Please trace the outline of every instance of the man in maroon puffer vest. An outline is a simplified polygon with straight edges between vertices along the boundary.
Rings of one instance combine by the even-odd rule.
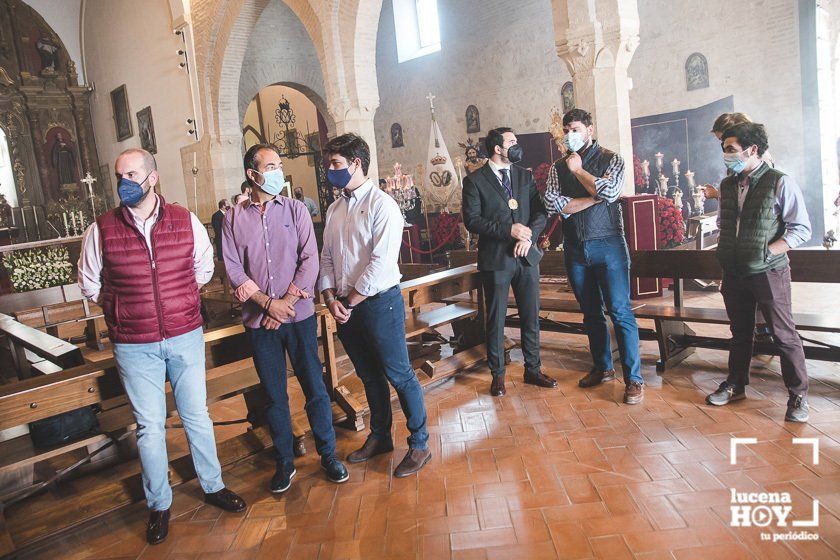
[[[177,204],[169,204],[153,190],[159,180],[154,157],[146,150],[130,149],[121,154],[114,163],[121,206],[100,216],[85,232],[78,267],[78,280],[85,297],[102,305],[120,376],[137,422],[137,443],[141,460],[144,489],[150,513],[146,539],[152,544],[163,542],[167,535],[172,492],[168,482],[168,463],[165,432],[166,404],[165,381],[169,378],[178,412],[185,428],[196,472],[208,502],[228,511],[241,512],[247,507],[243,500],[224,486],[216,451],[213,427],[206,405],[205,353],[200,310],[199,287],[211,279],[213,271],[213,252],[207,231],[195,215]]]

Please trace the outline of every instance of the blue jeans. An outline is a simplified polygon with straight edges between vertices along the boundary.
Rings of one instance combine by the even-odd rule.
[[[362,302],[354,309],[348,322],[337,327],[337,334],[363,383],[371,413],[370,420],[371,438],[391,440],[392,415],[389,382],[395,388],[406,419],[409,432],[408,444],[411,449],[426,449],[428,440],[427,419],[423,392],[409,359],[405,338],[405,306],[400,289],[396,286]]]
[[[205,493],[214,493],[224,488],[219,461],[217,457],[213,425],[208,413],[206,391],[205,350],[202,327],[191,332],[159,342],[138,344],[116,343],[113,348],[120,377],[130,402],[137,424],[137,444],[141,461],[143,485],[148,507],[153,510],[165,510],[171,506],[172,494],[168,479],[168,463],[165,428],[166,415],[166,378],[168,374],[178,412],[185,429],[196,473]]]
[[[267,418],[271,433],[278,465],[290,466],[293,462],[293,435],[287,387],[286,357],[287,353],[306,399],[305,410],[315,439],[317,452],[323,457],[334,456],[336,441],[332,420],[331,404],[322,375],[323,367],[318,353],[317,320],[314,315],[302,321],[282,324],[277,330],[247,328],[252,343],[254,363],[262,385],[268,398]]]
[[[604,311],[604,306],[612,320],[617,339],[625,383],[632,381],[644,383],[640,373],[640,356],[638,327],[630,302],[629,255],[626,243],[621,235],[586,241],[581,244],[564,244],[564,257],[570,283],[584,316],[584,323],[587,333],[594,366],[598,371],[610,371],[613,367],[609,330]]]

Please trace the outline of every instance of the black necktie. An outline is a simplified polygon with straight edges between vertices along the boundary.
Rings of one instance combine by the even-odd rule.
[[[502,182],[501,180],[503,186],[507,192],[509,197],[511,198],[513,197],[511,183],[509,175],[509,169],[499,169],[502,177]]]

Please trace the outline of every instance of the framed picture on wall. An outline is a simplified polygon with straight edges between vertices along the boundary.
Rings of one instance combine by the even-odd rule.
[[[136,113],[138,125],[138,132],[140,139],[142,148],[153,154],[157,153],[156,145],[156,141],[150,105]]]
[[[122,141],[133,136],[133,131],[131,122],[126,87],[124,84],[110,92],[115,126],[117,141]]]

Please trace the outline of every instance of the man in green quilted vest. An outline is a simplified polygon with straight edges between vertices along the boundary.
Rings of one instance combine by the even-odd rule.
[[[763,124],[743,123],[726,130],[722,135],[723,161],[731,172],[721,183],[718,222],[720,234],[717,256],[723,270],[722,294],[729,318],[732,335],[729,358],[729,376],[716,391],[707,397],[708,404],[721,406],[745,398],[745,387],[749,382],[749,369],[752,356],[756,306],[760,308],[773,334],[773,341],[780,353],[782,376],[789,393],[785,421],[806,422],[808,418],[808,405],[806,399],[808,384],[804,352],[792,315],[790,273],[787,251],[808,241],[812,234],[802,192],[794,179],[771,167],[761,159],[769,144]]]

